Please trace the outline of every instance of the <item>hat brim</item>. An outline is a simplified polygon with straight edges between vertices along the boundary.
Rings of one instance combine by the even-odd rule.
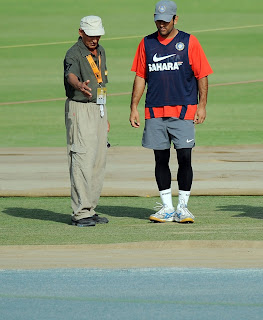
[[[105,32],[103,28],[99,28],[95,30],[83,29],[82,29],[88,37],[89,36],[101,36],[105,34]]]
[[[173,15],[169,14],[171,15],[163,14],[155,14],[154,17],[154,21],[158,21],[156,20],[162,21],[169,22],[173,19]]]

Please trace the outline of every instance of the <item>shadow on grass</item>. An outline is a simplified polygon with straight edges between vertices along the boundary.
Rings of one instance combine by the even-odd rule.
[[[64,214],[48,210],[42,209],[34,209],[14,207],[10,207],[3,210],[2,212],[10,216],[20,218],[41,220],[46,221],[51,221],[60,223],[71,224],[71,214]],[[99,206],[96,208],[96,212],[101,215],[106,215],[114,217],[126,217],[138,219],[144,219],[142,220],[148,219],[149,215],[153,213],[153,211],[148,209],[142,208],[129,207],[121,206]]]
[[[226,206],[219,206],[217,209],[217,211],[232,212],[237,212],[239,213],[233,216],[239,218],[248,217],[256,219],[263,219],[263,207],[259,207],[246,205],[228,205]]]
[[[114,217],[126,217],[130,218],[143,219],[143,220],[148,219],[150,215],[154,213],[154,211],[146,208],[141,208],[122,206],[107,206],[99,205],[96,209],[96,213],[103,215],[108,215]]]
[[[3,210],[2,212],[8,215],[19,218],[32,219],[47,221],[52,221],[62,223],[70,224],[70,215],[64,214],[43,209],[35,209],[23,208],[15,207],[11,207]]]

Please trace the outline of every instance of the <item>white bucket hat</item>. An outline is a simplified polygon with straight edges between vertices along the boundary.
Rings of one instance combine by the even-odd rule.
[[[80,29],[82,29],[84,31],[86,35],[91,36],[100,36],[105,34],[104,27],[103,27],[101,18],[97,16],[85,16],[87,17],[83,17],[80,22]]]

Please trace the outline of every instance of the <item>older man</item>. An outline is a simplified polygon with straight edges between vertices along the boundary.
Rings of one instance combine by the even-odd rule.
[[[107,141],[107,133],[109,130],[109,122],[107,121],[106,98],[106,94],[107,72],[105,50],[99,43],[100,37],[105,34],[101,18],[96,16],[86,16],[80,20],[79,37],[78,41],[67,51],[64,61],[64,84],[67,98],[65,106],[65,121],[67,133],[67,139],[68,153],[71,187],[71,200],[73,212],[72,217],[72,224],[78,226],[94,226],[98,223],[107,223],[109,219],[98,216],[94,210],[98,204],[103,184],[106,161]]]

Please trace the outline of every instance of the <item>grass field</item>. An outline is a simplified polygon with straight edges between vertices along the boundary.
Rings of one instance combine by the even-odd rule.
[[[92,6],[92,10],[83,7],[83,2],[77,0],[73,3],[67,0],[46,1],[40,0],[34,3],[28,0],[11,0],[1,5],[1,30],[4,30],[1,40],[0,51],[2,76],[0,80],[1,89],[0,102],[1,121],[0,134],[3,138],[0,143],[0,147],[27,146],[65,146],[64,116],[63,59],[67,50],[77,39],[77,34],[80,18],[85,15],[96,14],[101,16],[106,30],[106,35],[101,38],[101,44],[105,47],[107,54],[107,63],[109,71],[108,100],[109,118],[111,122],[111,131],[109,135],[112,145],[140,145],[142,129],[132,130],[128,123],[130,95],[134,75],[130,70],[136,47],[143,36],[155,31],[153,16],[155,1],[147,0],[142,2],[138,0],[128,1],[112,0],[102,0]],[[209,78],[210,85],[207,122],[197,129],[197,145],[262,144],[263,131],[261,121],[263,114],[262,102],[263,94],[263,77],[262,73],[263,61],[262,53],[263,19],[263,4],[255,0],[240,5],[239,1],[212,0],[208,3],[204,0],[194,3],[177,0],[179,20],[178,28],[197,36],[205,51],[214,72]],[[141,120],[143,120],[143,99],[140,105]],[[59,99],[56,101],[42,102],[46,99]],[[10,23],[10,12],[15,23]],[[27,103],[12,104],[12,102],[23,102],[32,101]]]
[[[0,241],[0,245],[65,244],[119,243],[129,242],[150,241],[182,240],[262,240],[262,210],[263,202],[262,197],[240,197],[236,196],[222,197],[201,197],[191,197],[189,207],[196,216],[196,223],[190,224],[164,223],[166,224],[151,223],[148,219],[149,215],[153,213],[153,207],[160,198],[102,197],[97,209],[98,213],[109,218],[110,222],[106,225],[98,225],[96,227],[82,228],[70,226],[70,198],[2,198],[0,208]]]
[[[101,43],[106,50],[109,74],[108,97],[107,104],[111,129],[109,140],[113,146],[140,146],[143,127],[134,131],[129,124],[129,105],[134,75],[130,70],[136,48],[142,37],[155,31],[153,16],[155,1],[151,0],[140,1],[102,0],[92,4],[92,11],[83,1],[53,0],[40,0],[33,2],[29,0],[10,0],[1,4],[0,25],[2,31],[0,49],[1,66],[0,125],[0,147],[54,147],[65,146],[63,68],[63,60],[66,52],[77,39],[79,22],[81,17],[92,14],[101,16],[107,34],[101,38]],[[86,229],[74,228],[69,225],[70,204],[68,198],[1,198],[1,223],[0,244],[49,244],[122,242],[147,240],[210,239],[262,240],[262,219],[259,212],[262,207],[262,197],[192,197],[190,203],[197,218],[197,224],[184,226],[176,224],[150,224],[147,219],[156,199],[134,198],[101,198],[98,212],[107,215],[111,221],[109,225]],[[207,119],[205,123],[197,127],[197,145],[227,145],[262,144],[263,130],[262,124],[263,78],[262,70],[263,64],[262,48],[263,28],[263,2],[252,0],[248,2],[217,0],[200,0],[196,2],[178,0],[179,29],[196,35],[203,47],[215,73],[208,78],[210,83]],[[143,99],[140,104],[141,121],[143,118]]]

